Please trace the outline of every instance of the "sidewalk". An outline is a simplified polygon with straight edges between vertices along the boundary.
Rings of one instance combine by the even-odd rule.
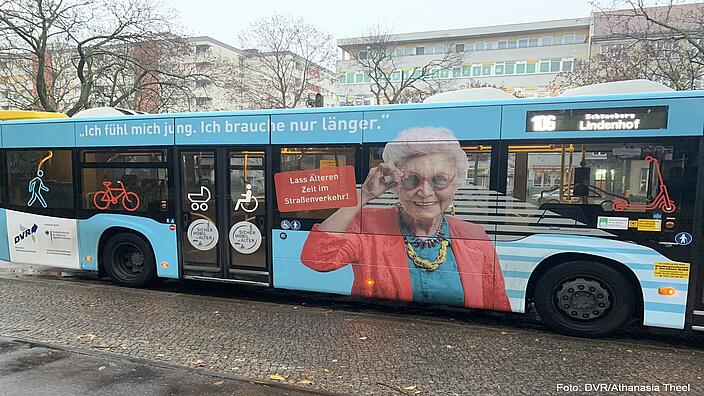
[[[23,396],[28,394],[37,396],[80,395],[92,396],[97,394],[104,395],[249,395],[259,396],[272,395],[311,396],[311,392],[299,391],[286,387],[277,387],[197,372],[186,368],[163,365],[141,360],[119,358],[102,353],[87,353],[65,348],[58,348],[4,338],[0,338],[0,391],[5,396]]]

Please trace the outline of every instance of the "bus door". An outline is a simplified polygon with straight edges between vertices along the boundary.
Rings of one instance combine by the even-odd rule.
[[[266,205],[265,151],[231,149],[223,147],[215,149],[186,149],[179,152],[181,179],[180,191],[182,203],[180,221],[181,233],[182,271],[184,278],[197,279],[214,279],[245,283],[270,284],[267,258]]]

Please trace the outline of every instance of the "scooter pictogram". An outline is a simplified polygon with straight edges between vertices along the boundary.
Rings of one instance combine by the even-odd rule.
[[[124,209],[131,212],[137,210],[140,205],[140,200],[138,195],[133,192],[127,191],[122,181],[117,181],[119,187],[115,188],[111,188],[112,182],[108,181],[104,181],[103,184],[106,190],[95,192],[93,200],[96,208],[102,210],[108,209],[112,205],[116,205],[120,199]]]
[[[656,197],[651,202],[643,203],[633,204],[622,198],[618,198],[613,201],[613,210],[619,212],[628,210],[639,211],[650,211],[660,209],[666,213],[673,213],[676,209],[676,204],[670,197],[666,186],[662,176],[658,160],[654,157],[649,155],[645,157],[645,161],[653,164],[658,180],[659,191]]]

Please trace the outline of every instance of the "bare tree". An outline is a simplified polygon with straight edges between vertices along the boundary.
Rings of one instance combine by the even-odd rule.
[[[421,101],[426,97],[442,91],[447,83],[437,77],[441,70],[461,65],[463,57],[461,52],[457,52],[455,47],[450,43],[441,54],[435,53],[433,57],[420,66],[407,65],[405,48],[399,45],[397,38],[388,27],[378,24],[370,27],[364,36],[347,46],[353,60],[370,78],[370,89],[375,98],[377,104],[386,103],[395,103],[413,98]]]
[[[704,4],[683,4],[673,1],[616,0],[608,2],[604,1],[595,3],[598,10],[594,15],[594,33],[592,40],[601,43],[600,48],[592,48],[598,51],[591,58],[576,65],[574,71],[559,74],[553,85],[559,89],[588,84],[631,79],[647,79],[659,82],[678,90],[700,89],[704,71]]]
[[[177,57],[187,57],[189,48],[185,40],[177,34],[161,3],[147,0],[128,0],[116,3],[106,0],[0,0],[0,56],[13,60],[0,65],[0,73],[7,77],[3,89],[12,93],[14,106],[64,112],[70,115],[98,103],[109,105],[138,106],[145,110],[156,111],[170,107],[164,100],[177,90],[180,101],[189,95],[187,80],[207,77],[185,67],[183,62],[175,61]]]
[[[302,19],[283,15],[275,14],[255,22],[246,30],[239,33],[240,44],[248,54],[243,63],[243,68],[247,75],[246,89],[243,94],[251,106],[258,108],[293,108],[303,104],[308,95],[317,91],[328,73],[326,68],[335,57],[335,50],[332,44],[332,36]]]

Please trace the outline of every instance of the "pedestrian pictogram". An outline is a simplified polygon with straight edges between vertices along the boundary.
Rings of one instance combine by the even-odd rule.
[[[680,245],[689,245],[692,241],[693,238],[692,235],[686,232],[679,232],[675,237],[675,242]]]
[[[27,204],[30,208],[37,199],[43,207],[46,208],[47,204],[42,195],[42,191],[48,192],[49,188],[45,186],[42,178],[44,173],[42,169],[37,171],[37,176],[35,177],[29,182],[28,191],[32,194]]]

